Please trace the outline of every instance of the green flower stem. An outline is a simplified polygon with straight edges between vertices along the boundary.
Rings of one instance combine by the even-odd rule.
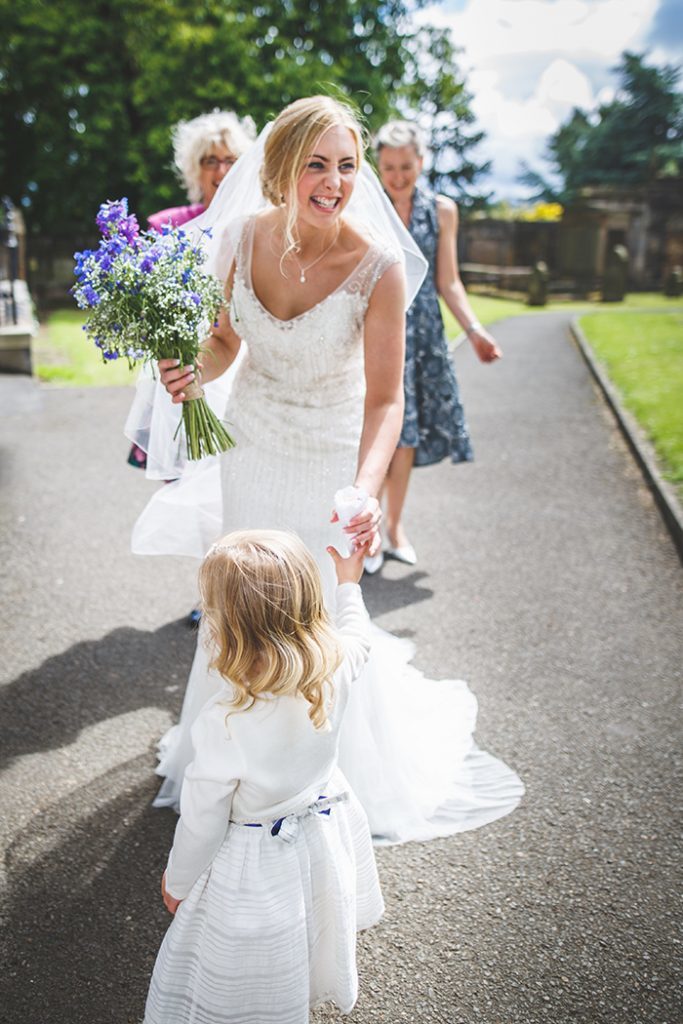
[[[230,449],[235,446],[235,442],[216,415],[212,411],[205,398],[190,399],[183,403],[181,424],[185,427],[188,460],[196,461],[207,455],[214,455]]]

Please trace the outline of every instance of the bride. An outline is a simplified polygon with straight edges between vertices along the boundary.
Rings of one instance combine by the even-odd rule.
[[[202,348],[201,384],[224,375],[240,356],[225,414],[237,447],[221,456],[222,533],[245,527],[291,529],[300,535],[318,560],[331,602],[335,575],[326,547],[339,543],[341,526],[332,510],[334,492],[351,483],[371,496],[345,530],[347,543],[366,546],[370,555],[379,548],[379,492],[401,428],[403,401],[404,310],[424,274],[424,261],[384,198],[372,172],[363,164],[362,130],[349,108],[328,97],[315,96],[288,105],[235,168],[195,230],[209,248],[209,269],[225,279],[229,305]],[[477,748],[472,739],[477,701],[462,680],[428,681],[409,664],[411,645],[376,628],[370,665],[356,687],[339,748],[341,766],[364,806],[377,842],[420,840],[477,827],[512,811],[524,791],[520,780],[506,765]],[[156,803],[176,806],[184,770],[191,757],[189,731],[196,714],[221,683],[211,670],[201,631],[180,721],[162,740],[159,774],[166,776]],[[198,383],[189,369],[167,359],[159,363],[161,381],[177,406],[191,396]],[[176,488],[182,505],[196,473],[163,489],[165,505]]]

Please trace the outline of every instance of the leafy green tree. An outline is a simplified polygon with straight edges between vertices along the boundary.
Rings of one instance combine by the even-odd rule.
[[[424,70],[418,34],[411,29],[408,11],[416,5],[398,0],[257,0],[255,7],[233,0],[59,0],[0,0],[0,140],[1,192],[22,205],[30,231],[52,235],[91,232],[95,210],[103,199],[126,195],[140,216],[184,199],[171,167],[169,131],[176,121],[219,106],[252,115],[259,126],[290,100],[312,92],[341,90],[358,104],[372,130],[393,113],[402,94],[408,108],[434,114],[433,138],[441,160],[448,147],[454,162],[444,173],[450,182],[473,180],[478,168],[462,156],[471,139],[454,124],[471,125],[468,98],[447,39],[432,35],[429,45],[443,58],[436,72]]]
[[[538,199],[570,203],[584,187],[599,185],[644,185],[661,177],[682,175],[683,171],[683,96],[678,87],[680,69],[672,66],[656,67],[645,64],[645,56],[625,52],[618,67],[619,89],[613,102],[601,106],[594,117],[577,108],[549,140],[548,157],[562,183],[556,188],[536,171],[525,166],[521,180],[531,188]]]
[[[417,121],[424,130],[432,157],[427,175],[431,188],[454,198],[466,208],[480,208],[490,201],[490,193],[481,193],[474,187],[477,180],[489,171],[490,162],[478,163],[470,152],[484,139],[484,133],[473,128],[475,118],[470,106],[472,98],[457,65],[457,53],[446,30],[424,26],[405,41],[410,57],[410,72],[398,90],[398,107],[404,109],[406,116]]]

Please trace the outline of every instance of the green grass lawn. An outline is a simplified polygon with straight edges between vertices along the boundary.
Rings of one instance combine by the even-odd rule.
[[[676,487],[679,495],[683,500],[683,306],[674,311],[665,313],[633,312],[628,316],[613,312],[592,313],[581,317],[579,322],[596,355],[621,394],[625,404],[649,436],[661,460],[664,474]]]
[[[124,361],[104,363],[98,351],[81,329],[86,315],[77,309],[65,309],[50,314],[45,318],[33,346],[33,361],[36,377],[53,385],[76,387],[129,385],[134,378],[136,371],[130,371]],[[631,294],[620,307],[583,302],[556,302],[540,309],[531,309],[523,301],[483,296],[474,294],[470,296],[476,314],[481,321],[488,325],[509,317],[527,314],[542,315],[544,311],[577,311],[596,310],[596,316],[607,316],[620,322],[622,317],[633,310],[657,308],[683,311],[683,299],[668,299],[657,293]],[[444,309],[447,336],[452,339],[461,333],[460,328],[448,311]]]
[[[477,317],[487,325],[508,317],[531,313],[536,316],[549,311],[583,312],[580,323],[597,356],[623,397],[625,403],[651,439],[662,462],[664,474],[676,487],[683,499],[683,299],[669,299],[657,293],[633,294],[619,306],[582,302],[557,302],[541,309],[531,309],[522,301],[474,295],[470,296]],[[85,313],[70,308],[47,315],[34,342],[33,353],[34,372],[40,380],[54,385],[76,387],[131,385],[136,375],[123,360],[104,363],[98,351],[82,330]],[[462,332],[448,311],[443,309],[447,335],[451,340]]]
[[[130,371],[125,359],[104,363],[99,351],[81,329],[86,315],[78,309],[58,311],[48,315],[41,325],[40,330],[33,343],[33,362],[35,375],[42,381],[64,386],[79,387],[128,385],[134,381],[136,370]]]
[[[683,299],[669,299],[656,293],[630,295],[624,303],[617,306],[583,302],[557,302],[541,309],[531,309],[522,301],[474,295],[470,296],[477,317],[486,325],[508,317],[531,313],[535,315],[554,310],[583,312],[580,323],[598,358],[623,397],[625,403],[651,439],[662,462],[664,474],[676,487],[683,499]],[[36,377],[53,385],[77,387],[131,385],[136,375],[123,360],[104,363],[98,351],[82,330],[85,314],[78,309],[56,311],[46,317],[34,342],[33,359]],[[443,309],[447,335],[451,340],[462,332],[448,311]]]
[[[683,298],[674,299],[666,297],[659,293],[636,293],[627,295],[623,303],[617,305],[583,301],[554,301],[543,307],[529,307],[523,299],[517,300],[493,297],[469,293],[470,301],[479,320],[487,326],[499,320],[514,316],[531,314],[538,315],[551,311],[582,312],[593,310],[618,314],[642,309],[683,310]],[[448,338],[453,339],[461,333],[460,327],[447,309],[441,304]]]

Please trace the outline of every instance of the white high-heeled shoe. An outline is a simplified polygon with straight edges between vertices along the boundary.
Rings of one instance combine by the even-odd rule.
[[[366,556],[364,560],[363,571],[369,575],[373,575],[379,571],[383,564],[384,560],[384,554],[381,549],[373,556]]]
[[[397,547],[388,547],[385,552],[386,556],[408,565],[415,565],[417,561],[417,556],[414,548],[411,544],[408,544]]]

